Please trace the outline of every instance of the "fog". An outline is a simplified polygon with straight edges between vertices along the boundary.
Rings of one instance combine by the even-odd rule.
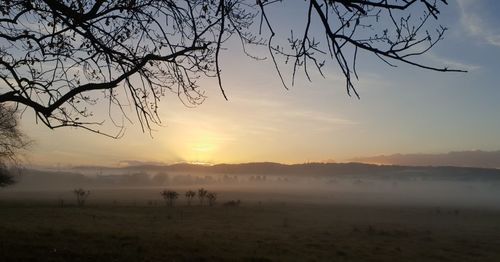
[[[226,174],[210,172],[168,172],[155,169],[143,169],[139,171],[134,169],[122,170],[111,169],[107,170],[25,170],[16,176],[17,183],[10,187],[0,190],[0,200],[21,201],[27,200],[48,202],[63,201],[70,203],[74,202],[73,189],[80,188],[91,191],[89,203],[98,204],[103,203],[145,205],[161,205],[163,200],[159,193],[166,189],[177,191],[181,195],[177,201],[181,205],[185,203],[184,191],[204,188],[219,195],[217,200],[219,204],[232,200],[239,200],[247,204],[278,203],[307,203],[363,205],[420,205],[438,208],[445,207],[477,207],[500,208],[500,181],[495,176],[487,178],[478,174],[465,174],[443,176],[439,174],[430,176],[417,172],[409,174],[374,175],[369,173],[358,174],[351,172],[327,175],[314,173],[289,174],[254,174],[246,172]]]

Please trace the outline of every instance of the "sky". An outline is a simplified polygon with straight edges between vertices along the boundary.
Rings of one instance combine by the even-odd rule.
[[[500,2],[495,0],[452,0],[441,11],[439,22],[449,28],[443,41],[420,59],[427,64],[465,69],[469,73],[437,73],[405,65],[392,69],[370,54],[360,54],[358,62],[359,81],[355,83],[361,98],[349,97],[345,90],[344,80],[335,67],[327,67],[325,79],[315,73],[310,83],[300,74],[294,86],[287,90],[282,86],[270,61],[256,61],[244,56],[241,52],[223,51],[222,64],[223,84],[229,100],[225,101],[214,79],[205,79],[200,83],[207,96],[204,103],[194,108],[184,106],[175,95],[165,97],[160,104],[161,126],[155,127],[151,135],[142,132],[137,120],[127,126],[124,137],[112,139],[73,128],[50,130],[41,124],[37,124],[31,114],[27,113],[22,116],[22,129],[35,141],[29,151],[24,154],[27,163],[39,166],[105,165],[110,166],[125,165],[134,161],[157,163],[191,162],[200,163],[233,163],[263,161],[293,163],[334,161],[341,162],[365,156],[424,153],[432,154],[466,150],[500,150],[500,73],[500,19],[495,10],[500,10]],[[293,14],[277,18],[285,20],[305,14],[306,10],[296,9]]]

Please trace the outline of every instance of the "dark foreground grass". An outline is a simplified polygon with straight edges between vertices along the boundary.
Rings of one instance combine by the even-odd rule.
[[[275,203],[249,204],[238,207],[216,207],[184,206],[169,208],[162,206],[131,206],[95,205],[82,208],[72,207],[62,208],[41,204],[0,203],[0,261],[174,261],[490,261],[500,261],[500,211],[475,209],[440,209],[421,207],[325,205],[303,204],[281,204]]]

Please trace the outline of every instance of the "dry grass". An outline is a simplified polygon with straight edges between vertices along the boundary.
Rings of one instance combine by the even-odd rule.
[[[257,202],[245,202],[238,208],[222,207],[179,206],[172,208],[151,204],[121,205],[92,203],[84,208],[70,207],[61,208],[55,203],[6,202],[0,203],[0,261],[206,261],[416,261],[500,261],[500,210],[472,209],[461,209],[457,215],[454,209],[441,208],[439,213],[432,207],[368,206],[333,204],[312,204]]]

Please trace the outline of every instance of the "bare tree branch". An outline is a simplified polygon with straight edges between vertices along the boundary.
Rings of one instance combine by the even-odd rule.
[[[347,93],[359,96],[352,79],[358,79],[357,60],[361,52],[373,54],[392,67],[400,63],[438,72],[464,72],[460,70],[423,64],[414,58],[424,55],[442,39],[447,28],[435,24],[441,7],[448,3],[444,0],[312,0],[293,3],[304,4],[304,29],[291,28],[291,37],[281,35],[286,25],[278,25],[273,19],[277,8],[284,8],[291,3],[278,0],[231,0],[215,1],[193,0],[176,1],[144,0],[107,1],[99,0],[11,0],[0,2],[0,103],[12,102],[33,110],[38,120],[50,128],[77,127],[112,137],[123,136],[123,119],[130,119],[129,112],[134,112],[144,131],[150,131],[152,126],[161,124],[158,109],[161,98],[169,93],[174,93],[188,106],[201,104],[206,97],[197,82],[202,77],[216,77],[223,96],[227,99],[222,82],[221,52],[227,40],[234,36],[240,39],[245,54],[260,61],[264,58],[250,53],[246,46],[265,47],[283,85],[288,88],[284,68],[290,65],[292,86],[298,72],[302,71],[307,79],[312,81],[311,70],[317,70],[322,75],[328,58],[336,64],[345,78]],[[100,128],[104,121],[92,111],[104,100],[108,108],[108,116],[119,131],[111,134]],[[255,30],[253,26],[260,19],[259,29]],[[115,121],[115,117],[121,117],[122,121]]]

